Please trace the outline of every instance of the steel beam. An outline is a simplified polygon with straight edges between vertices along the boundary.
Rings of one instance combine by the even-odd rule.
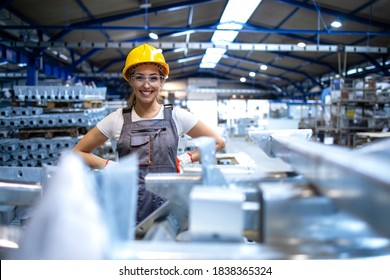
[[[242,51],[251,51],[266,52],[270,51],[289,52],[330,52],[335,53],[340,51],[350,53],[389,53],[388,47],[372,46],[353,46],[331,45],[316,45],[318,44],[307,45],[304,47],[300,47],[295,44],[264,44],[242,43],[232,43],[225,45],[216,44],[209,42],[194,42],[190,43],[170,42],[153,42],[152,44],[158,48],[167,49],[181,48],[194,49],[201,49],[205,50],[208,48],[222,48],[227,50]],[[13,48],[93,48],[131,49],[135,47],[139,44],[135,42],[87,42],[83,41],[77,42],[54,42],[44,41],[36,42],[2,41],[1,43]]]

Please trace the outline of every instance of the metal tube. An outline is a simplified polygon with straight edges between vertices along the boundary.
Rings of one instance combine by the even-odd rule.
[[[0,182],[0,204],[8,205],[21,206],[26,206],[33,205],[41,195],[41,187],[39,184],[35,184],[8,182]]]

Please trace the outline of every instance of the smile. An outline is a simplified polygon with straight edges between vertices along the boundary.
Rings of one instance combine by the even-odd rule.
[[[152,91],[140,91],[141,94],[147,96],[151,95],[152,93]]]

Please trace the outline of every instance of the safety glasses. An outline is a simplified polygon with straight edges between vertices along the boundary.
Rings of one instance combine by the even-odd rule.
[[[164,77],[159,75],[155,75],[147,76],[138,74],[136,75],[132,75],[131,78],[137,85],[143,85],[146,81],[151,85],[157,85],[161,84],[164,80]]]

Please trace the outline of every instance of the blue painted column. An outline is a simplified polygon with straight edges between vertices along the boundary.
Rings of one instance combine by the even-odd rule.
[[[36,59],[33,57],[29,57],[27,67],[27,80],[26,84],[29,85],[37,85],[38,79],[38,71],[36,68]]]

